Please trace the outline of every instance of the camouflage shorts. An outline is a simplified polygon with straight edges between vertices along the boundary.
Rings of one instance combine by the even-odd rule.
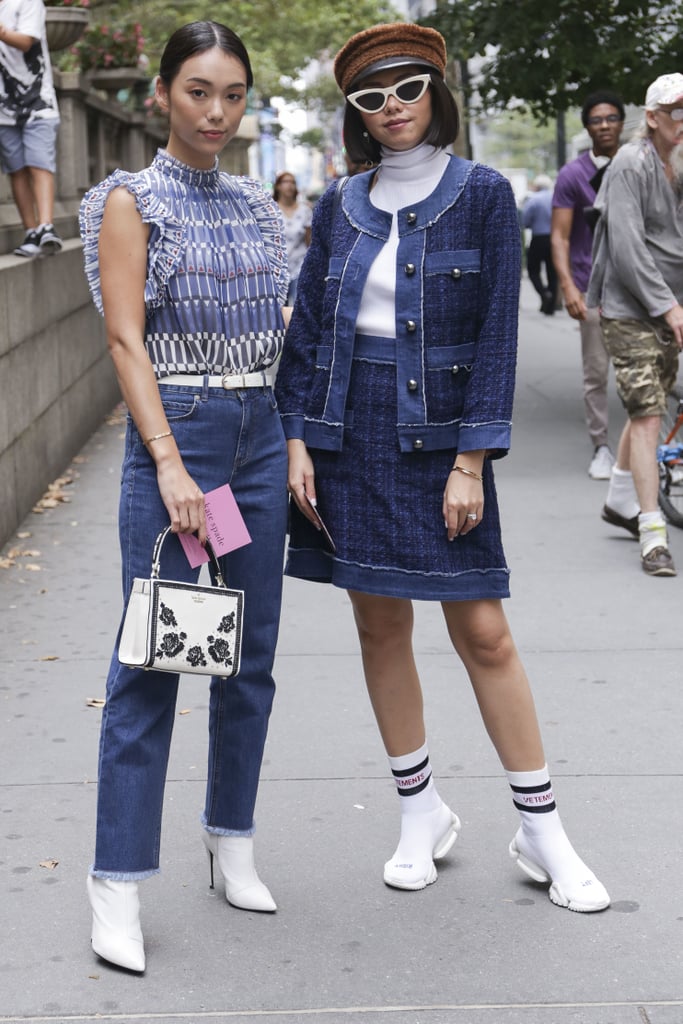
[[[630,319],[609,319],[601,317],[601,325],[604,341],[615,370],[617,392],[630,419],[665,414],[667,406],[666,400],[676,380],[678,365],[678,348],[672,332],[663,319],[642,320]]]

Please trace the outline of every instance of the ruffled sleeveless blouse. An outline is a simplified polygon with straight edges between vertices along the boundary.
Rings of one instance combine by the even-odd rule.
[[[286,300],[288,281],[284,227],[278,206],[255,179],[231,176],[217,169],[199,170],[183,164],[161,148],[148,168],[134,173],[117,170],[85,194],[80,210],[80,226],[84,247],[85,272],[95,305],[102,312],[98,241],[106,201],[112,189],[123,186],[131,193],[144,223],[150,225],[147,270],[144,295],[146,309],[145,344],[158,378],[177,373],[197,374],[246,373],[269,366],[277,360],[285,337],[281,309]]]

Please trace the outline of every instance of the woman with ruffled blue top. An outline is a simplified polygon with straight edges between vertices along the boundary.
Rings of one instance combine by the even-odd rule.
[[[169,139],[148,168],[134,174],[118,170],[86,194],[80,212],[86,272],[96,306],[104,315],[108,342],[128,412],[119,515],[124,604],[135,576],[147,576],[154,539],[170,521],[174,533],[195,533],[203,543],[207,536],[204,494],[229,482],[252,542],[221,558],[227,584],[245,592],[240,674],[228,680],[212,677],[210,684],[208,774],[202,833],[213,871],[214,858],[224,879],[227,901],[242,909],[273,912],[277,905],[255,871],[253,849],[254,809],[274,687],[272,671],[279,622],[287,509],[287,455],[272,385],[283,338],[288,276],[282,219],[276,204],[257,182],[218,171],[218,154],[237,133],[253,78],[248,55],[240,39],[227,27],[206,20],[185,25],[171,36],[161,60],[155,98],[169,119]],[[146,969],[139,910],[138,882],[158,872],[162,806],[179,677],[121,665],[116,645],[110,666],[100,740],[96,851],[88,879],[94,951],[105,960],[136,972]],[[198,579],[175,536],[164,547],[164,576],[185,581]]]

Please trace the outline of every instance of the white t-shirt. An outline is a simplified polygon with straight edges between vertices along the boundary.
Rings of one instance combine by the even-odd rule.
[[[43,0],[0,0],[0,23],[9,30],[31,36],[38,40],[26,53],[0,41],[0,125],[20,125],[38,119],[57,119],[59,115],[53,83],[51,63],[45,33],[45,11]]]

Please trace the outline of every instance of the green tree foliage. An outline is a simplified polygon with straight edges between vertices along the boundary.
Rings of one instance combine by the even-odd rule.
[[[151,63],[151,70],[156,71],[160,54],[169,35],[182,24],[197,19],[212,19],[226,24],[240,35],[248,49],[254,70],[256,91],[265,96],[282,94],[282,79],[295,79],[310,61],[323,55],[333,55],[351,34],[375,23],[398,18],[388,0],[346,0],[342,3],[329,3],[311,0],[234,0],[222,7],[204,0],[176,0],[170,5],[167,0],[92,0],[91,9],[95,20],[115,25],[133,18],[141,22],[147,42],[146,51]]]
[[[477,119],[477,159],[498,168],[524,168],[530,179],[541,172],[554,176],[556,172],[557,144],[555,125],[550,123],[540,124],[526,111],[515,109],[491,113]],[[566,126],[568,137],[581,131],[580,115],[576,109],[568,112]]]
[[[541,122],[583,102],[583,97],[597,88],[613,88],[628,102],[643,103],[647,85],[660,74],[680,70],[683,63],[683,7],[679,0],[590,0],[590,4],[571,0],[439,0],[435,14],[424,21],[439,29],[446,38],[451,56],[460,59],[481,57],[481,75],[474,80],[482,107],[503,108],[514,101],[524,103]]]

